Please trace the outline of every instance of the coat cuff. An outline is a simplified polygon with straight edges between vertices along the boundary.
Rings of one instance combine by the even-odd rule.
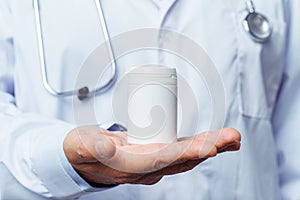
[[[38,131],[43,131],[43,134],[34,134],[37,135],[42,135],[35,138],[33,148],[31,160],[32,162],[32,170],[40,180],[42,185],[47,189],[48,193],[42,195],[55,198],[63,198],[76,196],[80,196],[89,192],[97,192],[101,191],[106,190],[113,187],[93,187],[82,178],[74,169],[68,161],[64,152],[63,147],[63,143],[65,138],[70,131],[76,127],[65,123],[61,123],[63,124],[44,127]]]
[[[32,170],[40,180],[42,185],[47,189],[48,194],[43,194],[43,196],[58,198],[62,198],[70,196],[83,192],[83,190],[72,178],[65,169],[61,161],[61,155],[60,155],[63,145],[63,141],[66,136],[74,127],[68,124],[61,123],[63,124],[57,125],[48,126],[34,131],[42,131],[44,134],[35,134],[36,136],[32,145],[33,150],[31,154]]]

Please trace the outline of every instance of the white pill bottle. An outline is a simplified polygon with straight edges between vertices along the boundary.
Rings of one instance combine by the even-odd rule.
[[[128,134],[127,139],[130,144],[168,143],[176,142],[177,136],[177,78],[176,69],[163,66],[148,65],[140,67],[134,69],[127,74],[128,88],[127,92],[128,108],[128,118],[127,122]]]

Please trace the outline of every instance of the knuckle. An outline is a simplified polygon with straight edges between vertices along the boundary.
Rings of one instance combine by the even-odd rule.
[[[89,156],[89,155],[85,146],[82,142],[83,141],[80,141],[77,146],[76,152],[80,160],[88,160]]]

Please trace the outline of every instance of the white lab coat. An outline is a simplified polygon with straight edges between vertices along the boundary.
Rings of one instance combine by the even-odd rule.
[[[62,143],[65,136],[75,125],[72,107],[72,98],[59,99],[48,94],[43,87],[39,62],[32,0],[0,0],[0,178],[0,194],[3,199],[41,199],[45,198],[116,199],[233,199],[253,200],[300,199],[300,160],[298,159],[300,151],[299,119],[300,107],[300,62],[298,54],[300,46],[299,14],[300,0],[276,0],[254,1],[257,9],[272,21],[274,30],[271,40],[265,44],[255,43],[242,28],[242,21],[247,13],[243,0],[222,0],[102,0],[109,30],[111,37],[127,31],[145,27],[171,29],[188,36],[204,48],[215,63],[222,77],[225,86],[227,113],[225,126],[237,128],[242,134],[242,146],[240,152],[223,154],[205,162],[190,172],[174,176],[166,177],[156,185],[150,186],[123,185],[114,188],[90,192],[84,191],[70,176],[61,164]],[[97,16],[97,12],[93,1],[67,0],[58,0],[47,1],[41,0],[41,9],[45,44],[45,48],[49,79],[54,88],[61,90],[71,89],[81,65],[92,50],[104,41]],[[119,74],[123,73],[131,67],[152,63],[157,63],[175,67],[182,76],[188,79],[197,97],[201,123],[197,133],[208,128],[211,109],[210,101],[205,92],[205,84],[196,78],[188,78],[194,76],[190,67],[180,59],[162,52],[138,51],[118,59]],[[111,98],[112,90],[102,95],[96,97],[96,107],[99,112],[98,122],[112,121]],[[169,38],[166,34],[157,39],[161,45]],[[180,136],[193,134],[187,131]],[[196,113],[191,113],[191,120]],[[84,114],[83,102],[81,109]]]

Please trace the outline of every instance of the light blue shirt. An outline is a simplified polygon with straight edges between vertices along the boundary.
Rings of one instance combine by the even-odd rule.
[[[257,11],[263,13],[271,20],[274,32],[268,43],[262,44],[254,42],[243,29],[242,22],[247,13],[244,0],[201,0],[102,0],[109,31],[112,37],[125,32],[142,28],[170,29],[183,34],[202,46],[215,63],[223,80],[226,94],[227,113],[225,126],[237,128],[242,133],[242,146],[240,152],[223,154],[205,162],[191,171],[180,175],[166,177],[154,186],[130,185],[123,185],[109,189],[99,189],[91,188],[73,169],[64,156],[62,146],[66,134],[76,126],[71,98],[60,99],[49,95],[43,87],[39,61],[32,0],[0,0],[0,178],[0,193],[3,199],[32,199],[55,198],[68,199],[72,198],[89,199],[239,199],[247,200],[286,199],[300,199],[300,161],[298,157],[300,150],[299,120],[300,106],[300,60],[298,55],[300,44],[299,8],[300,4],[299,0],[276,0],[254,1]],[[81,65],[92,50],[99,46],[104,40],[98,19],[96,8],[93,1],[67,0],[41,1],[41,8],[48,76],[52,86],[59,90],[72,89]],[[188,136],[208,129],[212,111],[205,84],[195,73],[190,66],[179,58],[162,51],[141,50],[127,54],[118,59],[119,76],[134,66],[156,63],[177,68],[178,73],[188,81],[197,99],[198,109],[190,113],[191,123],[198,113],[202,124],[195,133],[187,129],[180,132],[178,136]],[[95,105],[98,123],[114,121],[111,105],[113,89],[96,97]],[[91,119],[85,118],[86,104],[78,104],[78,108],[82,115],[81,124],[89,123]],[[170,39],[170,35],[162,35],[157,38],[159,47],[163,47]],[[181,44],[174,43],[179,49]]]

